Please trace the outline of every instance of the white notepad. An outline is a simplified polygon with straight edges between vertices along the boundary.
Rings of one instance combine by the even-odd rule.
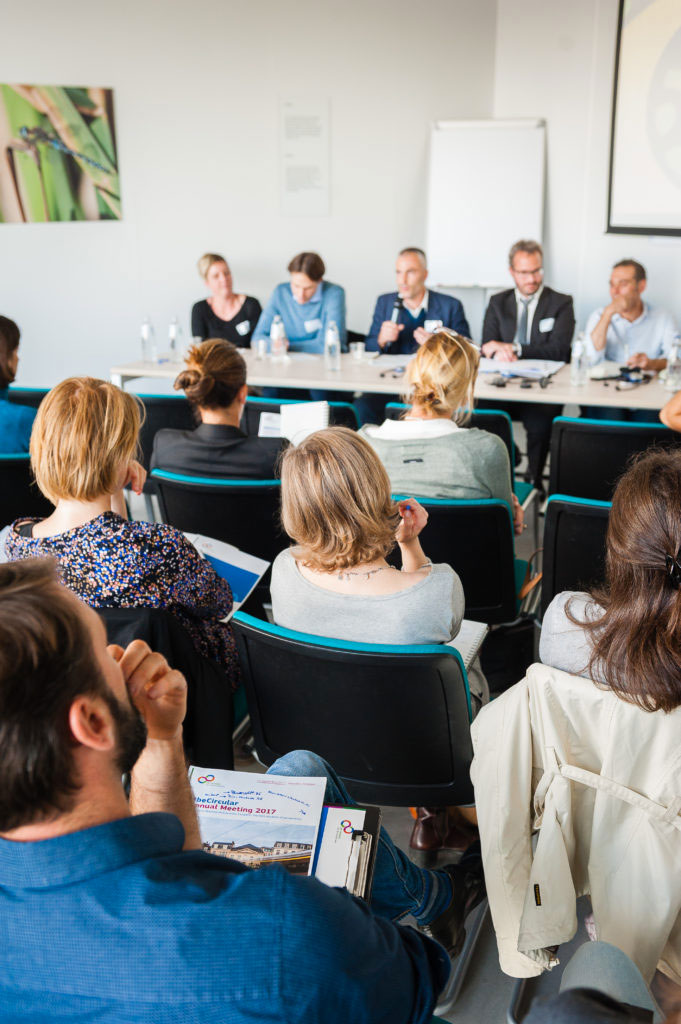
[[[460,630],[457,636],[446,644],[456,649],[461,656],[466,670],[468,671],[479,652],[489,628],[486,624],[464,619],[461,624]]]

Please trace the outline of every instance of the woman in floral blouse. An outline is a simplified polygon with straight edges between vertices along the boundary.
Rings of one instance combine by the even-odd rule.
[[[9,560],[32,557],[54,557],[59,564],[62,582],[92,607],[151,607],[167,609],[182,623],[200,653],[220,663],[234,682],[237,677],[236,651],[230,627],[219,621],[232,610],[231,589],[178,530],[167,525],[127,520],[122,491],[128,485],[139,494],[147,474],[135,458],[141,418],[139,400],[109,383],[87,377],[67,379],[55,387],[41,403],[32,432],[30,447],[32,467],[40,490],[56,507],[47,519],[21,519],[13,523],[6,540],[6,554]]]

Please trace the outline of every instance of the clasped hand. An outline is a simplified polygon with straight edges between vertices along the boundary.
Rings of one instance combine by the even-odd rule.
[[[131,700],[146,723],[149,739],[167,740],[176,739],[186,714],[187,696],[187,683],[181,672],[171,669],[162,653],[152,651],[146,643],[140,640],[135,640],[124,649],[116,643],[108,646],[109,653],[120,666]]]

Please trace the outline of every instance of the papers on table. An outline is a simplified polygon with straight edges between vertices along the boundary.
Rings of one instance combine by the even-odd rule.
[[[461,655],[466,671],[468,671],[478,654],[488,630],[488,625],[474,621],[463,619],[461,625],[460,630],[457,636],[446,644],[456,649]]]
[[[232,545],[198,534],[187,534],[186,537],[197,549],[202,556],[210,563],[218,574],[230,584],[233,597],[233,611],[222,621],[228,621],[244,602],[270,566],[269,562],[241,551]]]
[[[312,856],[317,840],[326,782],[325,778],[301,778],[190,767],[189,777],[196,805],[203,848],[207,852],[237,860],[249,867],[256,868],[267,864],[280,863],[294,874],[312,874]]]
[[[377,364],[381,370],[388,369],[394,369],[403,366],[405,367],[412,357],[405,354],[385,354],[381,353],[376,360]]]
[[[509,377],[518,377],[536,380],[553,375],[565,365],[563,361],[532,359],[520,359],[513,362],[508,362],[481,357],[479,367],[479,373],[493,373]]]
[[[590,379],[599,380],[620,376],[621,368],[621,363],[608,360],[604,360],[589,368],[588,375]]]

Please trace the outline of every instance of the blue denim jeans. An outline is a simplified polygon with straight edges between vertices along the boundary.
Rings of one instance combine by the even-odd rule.
[[[385,829],[381,828],[375,864],[371,908],[377,914],[395,921],[412,914],[420,925],[429,923],[443,912],[449,904],[452,896],[451,880],[446,872],[426,870],[417,866],[395,845]],[[271,774],[298,777],[327,777],[324,803],[349,806],[354,803],[334,769],[319,756],[309,751],[299,750],[288,753],[276,761],[267,771]]]

